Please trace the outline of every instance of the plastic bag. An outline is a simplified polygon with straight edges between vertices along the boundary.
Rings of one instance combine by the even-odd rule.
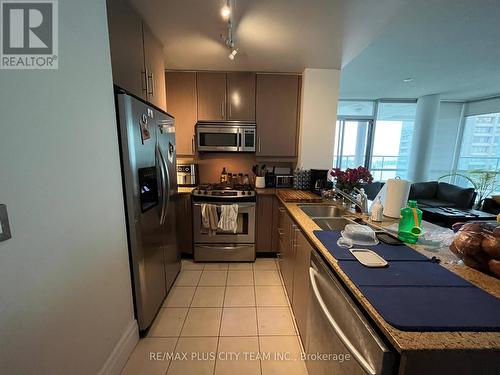
[[[488,273],[500,278],[500,224],[491,222],[469,222],[464,224],[458,223],[453,226],[454,230],[460,228],[454,238],[449,248],[454,253],[468,266],[486,273]]]

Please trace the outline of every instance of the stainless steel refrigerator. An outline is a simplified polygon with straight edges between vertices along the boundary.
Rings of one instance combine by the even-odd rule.
[[[118,116],[123,183],[128,234],[129,251],[132,276],[135,311],[140,331],[144,331],[150,326],[180,270],[180,252],[177,245],[176,234],[176,217],[177,191],[175,141],[175,125],[173,117],[137,98],[122,92],[117,92],[116,99]]]

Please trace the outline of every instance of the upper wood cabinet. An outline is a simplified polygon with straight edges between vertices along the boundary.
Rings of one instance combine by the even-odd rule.
[[[297,135],[299,116],[298,112],[300,99],[299,95],[300,91],[300,76],[295,75],[257,74],[256,95],[257,156],[284,157],[295,157],[297,154]]]
[[[117,85],[129,91],[136,96],[146,99],[144,69],[143,37],[142,26],[142,21],[140,17],[127,1],[123,0],[107,0],[107,6],[108,22],[113,78],[113,82]]]
[[[176,131],[176,147],[178,155],[191,156],[195,154],[195,126],[197,119],[196,72],[165,72],[166,93],[167,111],[175,117]]]
[[[197,77],[198,103],[198,121],[255,121],[255,74],[248,72],[233,72],[229,73],[209,72],[198,72]]]
[[[166,109],[165,96],[164,66],[163,49],[161,44],[138,14],[126,0],[107,0],[108,21],[111,57],[113,76],[113,82],[122,88],[164,110]]]
[[[198,111],[198,121],[217,121],[226,120],[226,73],[199,72],[197,75]]]
[[[161,109],[166,110],[166,95],[165,88],[164,67],[163,46],[153,34],[147,25],[143,22],[143,31],[145,71],[147,79],[147,100]]]
[[[247,121],[255,121],[255,80],[256,78],[254,73],[244,72],[232,72],[227,74],[227,101],[226,116],[228,120]]]

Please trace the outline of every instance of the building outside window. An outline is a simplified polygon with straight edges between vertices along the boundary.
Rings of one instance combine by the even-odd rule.
[[[499,140],[500,132],[500,113],[491,113],[482,115],[466,116],[464,129],[457,166],[457,172],[463,173],[474,170],[487,170],[492,171],[500,169],[500,144]]]

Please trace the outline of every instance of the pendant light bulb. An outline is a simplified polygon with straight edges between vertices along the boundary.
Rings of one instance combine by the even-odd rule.
[[[233,49],[231,53],[230,53],[228,57],[230,60],[234,60],[235,57],[238,52],[237,49]]]
[[[231,14],[231,9],[228,4],[225,4],[221,9],[221,14],[223,18],[223,19],[228,20]]]

